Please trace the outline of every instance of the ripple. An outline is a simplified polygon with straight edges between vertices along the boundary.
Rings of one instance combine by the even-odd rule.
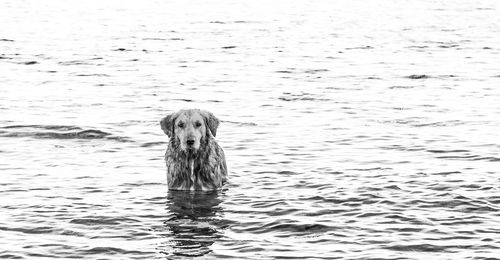
[[[90,217],[72,219],[69,223],[77,224],[94,226],[107,225],[117,225],[125,223],[138,222],[140,221],[130,218],[122,217],[118,217],[96,216],[88,216]]]
[[[428,123],[424,123],[414,124],[411,126],[418,127],[445,127],[461,125],[465,124],[466,123],[460,120],[446,120],[448,121],[443,121]]]
[[[139,251],[123,249],[124,248],[110,247],[94,247],[86,250],[82,250],[82,252],[80,253],[92,255],[95,254],[111,254],[109,255],[118,254],[122,255],[137,254],[141,255],[144,254],[149,254],[152,252]]]
[[[317,223],[301,223],[293,220],[287,219],[281,219],[259,225],[250,225],[242,229],[238,229],[238,232],[241,232],[257,234],[263,234],[271,232],[274,232],[286,234],[287,236],[306,235],[313,233],[325,233],[331,230],[335,230],[337,228],[330,226],[326,225]]]
[[[389,89],[412,89],[418,87],[416,86],[393,86],[389,87]]]
[[[407,78],[412,79],[426,79],[430,78],[430,76],[423,74],[414,74],[407,76]]]
[[[397,251],[401,251],[422,252],[449,252],[448,249],[453,248],[468,248],[471,246],[466,246],[462,247],[458,245],[456,246],[441,246],[429,244],[409,244],[407,245],[394,245],[385,247],[385,249],[387,249]]]
[[[18,254],[8,253],[0,252],[0,258],[3,259],[23,259],[25,258]]]
[[[105,74],[94,73],[92,74],[75,74],[75,76],[82,77],[108,77],[111,75]]]
[[[327,69],[308,69],[310,70],[305,70],[304,73],[311,74],[315,74],[325,72],[329,72],[329,70]]]
[[[233,121],[223,120],[220,122],[232,124],[240,126],[259,126],[256,123],[252,122],[241,122]]]
[[[121,51],[119,52],[128,51],[132,51],[130,49],[122,48],[118,48],[113,50],[114,51]]]
[[[294,93],[284,92],[282,97],[278,97],[279,100],[289,102],[293,102],[310,101],[314,102],[325,101],[331,101],[331,99],[322,97],[319,96],[311,93],[301,92],[303,93]]]
[[[161,41],[168,40],[165,38],[161,38],[154,37],[150,38],[144,38],[141,40],[154,40],[157,41],[155,40]]]
[[[161,142],[150,142],[144,143],[139,146],[143,147],[147,147],[160,146],[160,145],[164,146],[168,144],[168,142],[163,142],[159,141]]]
[[[0,226],[0,230],[4,231],[19,232],[27,234],[49,234],[55,232],[55,229],[52,227],[45,226],[41,226],[30,228],[15,228]]]
[[[350,50],[363,49],[374,49],[374,48],[373,46],[365,45],[367,46],[354,47],[346,48],[346,50]]]
[[[77,66],[82,65],[92,65],[92,63],[87,60],[71,60],[69,61],[62,61],[57,63],[60,65],[68,66],[73,65]]]
[[[53,125],[14,125],[1,127],[0,128],[6,130],[0,130],[0,137],[28,137],[52,139],[104,139],[120,141],[125,142],[130,141],[126,138],[117,136],[113,136],[111,133],[105,132],[100,130],[90,129],[85,130],[79,127],[75,126]]]
[[[459,150],[461,149],[453,150],[440,150],[430,149],[426,151],[429,151],[427,152],[436,153],[455,153],[470,152],[469,150]]]

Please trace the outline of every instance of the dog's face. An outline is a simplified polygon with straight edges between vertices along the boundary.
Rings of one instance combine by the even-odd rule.
[[[219,123],[219,120],[209,112],[195,109],[191,109],[189,110],[182,110],[167,116],[161,120],[160,124],[164,132],[171,138],[175,138],[174,141],[180,143],[180,149],[184,151],[190,151],[195,152],[199,150],[204,138],[209,138],[216,135],[216,131]]]
[[[183,113],[178,116],[174,123],[175,138],[177,138],[183,151],[192,150],[196,151],[200,148],[200,144],[202,140],[206,135],[206,129],[203,117],[198,113],[191,113],[190,115],[186,113]]]

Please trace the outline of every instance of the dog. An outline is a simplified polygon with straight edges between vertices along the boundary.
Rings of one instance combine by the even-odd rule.
[[[213,114],[207,111],[196,109],[186,109],[168,115],[160,121],[161,128],[169,138],[169,143],[165,155],[168,188],[172,190],[219,190],[227,180],[227,169],[224,152],[215,139],[219,121]]]

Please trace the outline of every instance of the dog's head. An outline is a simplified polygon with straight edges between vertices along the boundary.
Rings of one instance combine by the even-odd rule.
[[[200,147],[206,138],[215,137],[217,129],[220,121],[210,112],[197,109],[189,109],[187,110],[182,110],[166,116],[160,122],[161,128],[174,143],[177,142],[180,144],[180,149],[186,152],[196,152]]]

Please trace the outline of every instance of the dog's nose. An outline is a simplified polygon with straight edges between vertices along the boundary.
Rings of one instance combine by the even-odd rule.
[[[191,146],[194,145],[195,141],[196,140],[188,140],[186,141],[187,145]]]

